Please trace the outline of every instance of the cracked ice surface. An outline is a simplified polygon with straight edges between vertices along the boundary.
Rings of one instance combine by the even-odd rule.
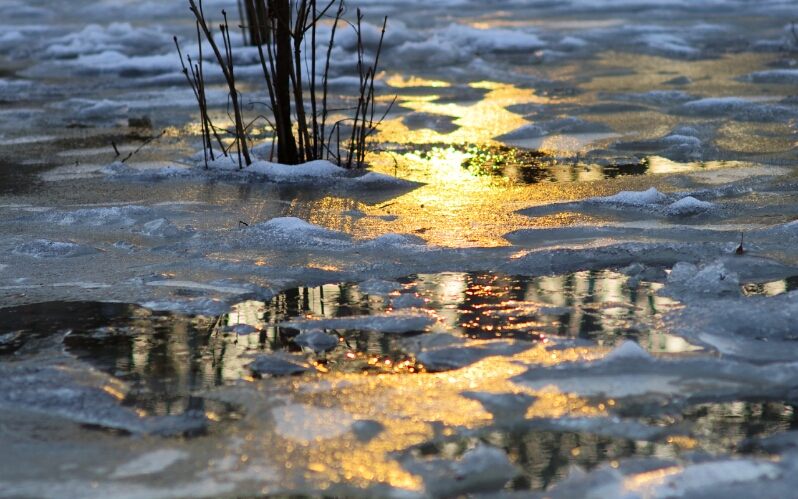
[[[463,0],[397,2],[371,0],[349,1],[350,13],[362,6],[366,53],[377,49],[382,15],[390,16],[375,88],[381,96],[400,95],[375,134],[369,170],[348,171],[324,160],[297,166],[275,164],[270,131],[257,121],[251,127],[253,165],[242,169],[236,153],[204,159],[193,94],[180,73],[172,35],[196,62],[200,48],[180,2],[9,0],[0,5],[0,405],[0,497],[58,498],[331,496],[435,499],[470,494],[499,498],[791,497],[796,487],[796,295],[798,287],[798,183],[795,171],[795,39],[787,20],[797,17],[793,1],[596,0],[547,2]],[[357,37],[340,26],[330,59],[329,98],[334,109],[352,106],[348,88],[357,83]],[[232,29],[233,56],[250,120],[268,111],[257,51]],[[203,43],[208,106],[218,125],[226,118],[228,95]],[[222,8],[238,23],[235,1],[206,0],[203,7],[216,22]],[[326,45],[317,50],[317,66],[326,64]],[[323,24],[317,34],[325,41],[331,26]]]

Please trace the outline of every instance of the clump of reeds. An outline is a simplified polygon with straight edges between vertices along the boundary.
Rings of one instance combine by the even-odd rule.
[[[201,52],[197,64],[188,57],[188,69],[183,62],[183,56],[178,45],[183,71],[193,90],[200,110],[206,165],[208,158],[214,159],[211,147],[211,134],[215,137],[225,154],[235,145],[241,168],[252,163],[249,152],[247,130],[259,118],[265,119],[273,129],[278,163],[295,164],[320,159],[327,159],[347,168],[358,168],[364,165],[369,139],[392,106],[376,119],[376,101],[374,83],[387,21],[386,16],[373,65],[366,65],[361,28],[362,14],[358,8],[356,23],[349,23],[343,19],[346,10],[344,0],[331,0],[319,10],[316,0],[244,0],[247,25],[242,27],[247,42],[258,47],[261,68],[269,95],[267,106],[271,112],[271,118],[260,116],[247,125],[244,118],[241,93],[237,90],[227,12],[221,11],[224,21],[219,26],[222,42],[220,49],[206,20],[201,1],[188,0],[196,19],[198,41],[201,47],[203,37],[210,44],[228,87],[231,112],[233,143],[225,148],[208,114]],[[328,124],[331,112],[328,106],[328,80],[331,56],[337,29],[344,21],[356,31],[359,84],[356,105],[350,109],[354,115]],[[316,37],[318,23],[326,17],[333,19],[324,67],[321,73],[321,89],[317,88]],[[310,65],[303,52],[310,49]],[[335,15],[327,14],[338,3]],[[345,126],[343,143],[340,137]]]

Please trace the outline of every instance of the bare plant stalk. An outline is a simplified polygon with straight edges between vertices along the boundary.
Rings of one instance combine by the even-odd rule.
[[[280,120],[276,120],[276,126],[283,131],[278,138],[278,162],[285,164],[299,164],[299,158],[291,121],[291,77],[293,62],[290,23],[291,12],[289,0],[269,0],[269,14],[272,21],[275,41],[273,47],[275,67],[272,73],[276,106],[280,108]]]
[[[223,46],[217,45],[204,17],[201,0],[188,0],[196,19],[200,48],[203,34],[210,45],[222,71],[229,90],[228,115],[235,125],[233,143],[226,149],[237,148],[240,167],[251,164],[246,131],[257,120],[263,119],[274,129],[272,155],[277,148],[277,161],[286,164],[294,164],[326,157],[347,168],[359,168],[365,165],[367,141],[392,107],[375,123],[376,103],[374,84],[388,18],[384,20],[374,63],[367,68],[362,30],[363,15],[358,8],[356,24],[350,24],[357,34],[357,68],[359,79],[357,104],[349,109],[355,116],[336,121],[327,131],[327,121],[332,110],[328,107],[330,65],[337,27],[345,12],[345,0],[324,0],[326,5],[320,10],[316,0],[238,0],[240,14],[246,13],[248,25],[242,24],[245,42],[249,34],[249,42],[257,47],[262,70],[269,93],[268,106],[274,117],[273,122],[261,114],[245,126],[242,101],[236,86],[232,43],[226,12],[222,11],[224,22],[220,24]],[[183,65],[184,72],[194,92],[200,108],[203,132],[203,143],[213,158],[211,147],[211,132],[221,142],[209,117],[202,64],[202,56],[200,51],[200,61],[191,67],[192,78],[188,76],[188,69]],[[321,100],[317,94],[316,32],[318,23],[337,2],[338,7],[333,20],[321,81]],[[348,139],[341,143],[341,128],[343,122],[352,122]],[[307,61],[308,51],[311,58],[310,66]],[[337,141],[333,147],[333,133]],[[311,48],[307,48],[309,36]],[[310,109],[306,110],[306,100]]]
[[[328,94],[328,80],[331,54],[334,42],[337,25],[344,13],[344,5],[343,0],[339,0],[338,9],[335,16],[334,22],[332,27],[330,39],[326,56],[325,67],[323,75],[322,88],[323,92],[322,103],[322,119],[319,128],[319,135],[323,147],[324,134],[326,121],[328,114],[327,100]],[[337,161],[340,165],[340,149],[338,147],[336,154]],[[329,146],[327,149],[329,154]],[[340,147],[340,143],[337,145]]]
[[[233,64],[232,56],[229,45],[229,28],[227,27],[226,14],[223,10],[225,21],[220,27],[225,41],[225,45],[227,61],[222,55],[208,27],[201,9],[201,0],[199,9],[194,0],[189,0],[190,8],[194,14],[205,36],[212,48],[225,77],[229,90],[230,97],[232,102],[235,120],[236,140],[239,146],[239,154],[243,154],[247,167],[252,163],[249,153],[243,124],[243,120],[240,106],[238,100],[238,93],[236,89],[234,76],[232,68]]]

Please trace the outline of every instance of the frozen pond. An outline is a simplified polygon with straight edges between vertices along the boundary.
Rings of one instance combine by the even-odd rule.
[[[259,58],[237,27],[240,6],[234,0],[207,0],[203,9],[217,23],[224,8],[233,22],[231,42],[255,163],[241,171],[233,158],[204,161],[199,110],[181,69],[172,37],[196,61],[200,48],[187,2],[7,0],[0,3],[0,446],[0,498],[340,497],[441,498],[461,496],[550,498],[791,497],[798,483],[797,424],[798,316],[798,183],[796,151],[798,36],[789,21],[798,17],[794,2],[719,0],[408,1],[352,0],[346,19],[362,8],[366,54],[376,49],[383,16],[389,16],[375,87],[382,110],[397,97],[371,141],[367,170],[347,171],[323,161],[293,167],[275,164]],[[353,106],[358,40],[343,28],[331,53],[329,97],[332,110]],[[204,45],[208,109],[215,123],[226,123],[228,93]],[[233,137],[221,130],[219,142],[229,148]],[[325,19],[318,31],[324,40],[332,27]]]

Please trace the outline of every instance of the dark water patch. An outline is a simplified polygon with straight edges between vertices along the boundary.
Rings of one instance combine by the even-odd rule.
[[[130,304],[85,302],[59,302],[0,309],[0,353],[9,356],[21,350],[35,353],[38,342],[70,330],[62,342],[67,353],[131,385],[126,402],[155,414],[171,414],[185,410],[192,402],[192,394],[257,374],[248,366],[256,355],[282,351],[314,367],[310,372],[418,373],[416,356],[432,348],[436,353],[431,356],[448,366],[468,365],[490,355],[512,355],[526,348],[511,342],[538,342],[546,338],[570,339],[611,346],[625,339],[633,339],[651,351],[683,351],[692,348],[685,342],[662,331],[659,324],[660,314],[677,303],[655,294],[659,284],[642,282],[632,289],[626,286],[627,276],[608,270],[534,278],[485,272],[410,275],[394,282],[384,294],[377,287],[347,283],[288,289],[267,302],[249,301],[237,304],[232,312],[216,318],[195,317],[149,310]],[[322,333],[327,341],[323,348],[314,348],[305,341],[308,334],[280,324],[295,318],[335,319],[342,318],[394,317],[400,328],[404,319],[417,320],[428,315],[434,324],[424,332],[392,334],[369,329],[330,326]],[[457,346],[471,341],[500,340],[507,343],[493,347],[474,345],[471,350]],[[479,353],[473,359],[463,358],[473,351]]]
[[[521,184],[535,184],[543,182],[558,182],[579,181],[587,172],[592,177],[608,179],[626,176],[644,175],[649,173],[649,166],[647,161],[634,158],[586,158],[577,154],[572,158],[560,158],[543,151],[522,149],[504,146],[485,148],[473,146],[465,150],[469,156],[461,165],[475,176],[485,176],[504,177]]]
[[[749,402],[732,402],[719,404],[703,404],[689,407],[682,413],[656,419],[650,418],[633,423],[652,428],[680,427],[682,431],[656,439],[625,438],[601,435],[587,431],[551,431],[539,429],[498,429],[491,427],[472,437],[441,437],[405,451],[399,459],[421,463],[444,462],[458,462],[466,453],[482,446],[490,446],[502,449],[517,470],[517,475],[507,483],[505,490],[546,490],[567,478],[575,466],[587,472],[607,464],[616,469],[624,459],[677,459],[700,452],[711,454],[748,452],[755,448],[750,443],[796,429],[798,419],[794,406],[780,402],[753,403]]]

